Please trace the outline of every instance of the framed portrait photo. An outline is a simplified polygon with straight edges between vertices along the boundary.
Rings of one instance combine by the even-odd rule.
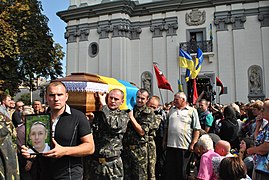
[[[52,146],[51,145],[52,140],[51,135],[51,126],[50,115],[48,114],[35,114],[31,115],[26,115],[25,118],[25,142],[26,144],[29,148],[28,152],[31,154],[40,154],[46,152],[50,150]]]

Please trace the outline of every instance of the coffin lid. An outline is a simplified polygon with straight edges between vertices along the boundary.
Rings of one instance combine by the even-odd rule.
[[[67,77],[57,79],[56,81],[72,81],[87,82],[105,83],[98,75],[86,73],[82,73],[78,72],[79,73],[71,73],[71,75],[65,76]]]

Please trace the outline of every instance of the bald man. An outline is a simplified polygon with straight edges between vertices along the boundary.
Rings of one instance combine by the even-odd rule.
[[[226,156],[230,153],[231,147],[230,143],[228,141],[222,140],[220,140],[216,143],[215,148],[215,153],[216,151],[219,155],[223,156]]]
[[[220,163],[223,158],[228,157],[232,157],[234,156],[230,153],[231,147],[231,146],[229,142],[224,140],[220,140],[216,143],[215,148],[215,152],[219,154],[222,157],[213,157],[212,160],[213,170],[215,174],[218,174],[218,168]]]

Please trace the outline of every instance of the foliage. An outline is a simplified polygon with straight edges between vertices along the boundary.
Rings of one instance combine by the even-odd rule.
[[[14,95],[18,90],[19,85],[24,85],[30,87],[30,89],[35,90],[35,80],[39,77],[43,77],[52,79],[56,79],[63,74],[62,69],[62,64],[61,60],[63,59],[64,55],[62,48],[59,44],[54,43],[53,36],[48,26],[48,18],[41,13],[42,7],[40,2],[36,0],[26,0],[22,1],[18,0],[2,0],[0,3],[0,57],[0,80],[4,81],[0,87],[0,91],[4,91],[6,88],[10,90],[11,95]]]
[[[22,94],[20,98],[19,97],[18,101],[22,101],[25,105],[31,105],[31,104],[30,100],[31,102],[30,97],[30,93],[26,93],[28,94]]]
[[[7,2],[6,0],[2,0],[4,1],[0,3],[0,40],[1,44],[0,49],[0,57],[3,58],[6,56],[13,57],[19,53],[19,49],[17,40],[18,36],[18,34],[12,25],[10,16],[8,15],[14,14],[18,14],[19,11],[23,12],[23,11],[27,10],[27,8],[19,3],[15,5],[13,5],[8,8],[4,8]]]

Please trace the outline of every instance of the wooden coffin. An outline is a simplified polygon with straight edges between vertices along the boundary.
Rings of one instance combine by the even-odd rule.
[[[66,86],[69,97],[67,102],[70,106],[83,112],[87,115],[94,111],[99,111],[101,108],[97,92],[107,92],[112,89],[115,88],[121,89],[125,95],[125,104],[121,105],[120,109],[132,109],[135,103],[136,91],[139,89],[131,83],[121,80],[117,80],[113,78],[106,77],[92,74],[84,73],[71,73],[71,75],[55,80],[63,82]]]
[[[101,107],[101,105],[99,101],[99,99],[95,94],[97,93],[89,92],[68,92],[69,96],[67,103],[72,107],[81,111],[87,115],[89,115],[89,113],[95,111],[99,111]]]
[[[97,93],[99,92],[84,91],[80,91],[75,89],[73,90],[68,87],[67,88],[67,89],[69,96],[67,103],[70,106],[81,111],[87,115],[91,112],[95,111],[99,111],[101,107]],[[99,77],[93,74],[81,73],[71,73],[71,75],[56,80],[56,81],[60,81],[67,85],[67,83],[84,82],[92,82],[97,83],[104,84],[100,79]]]

